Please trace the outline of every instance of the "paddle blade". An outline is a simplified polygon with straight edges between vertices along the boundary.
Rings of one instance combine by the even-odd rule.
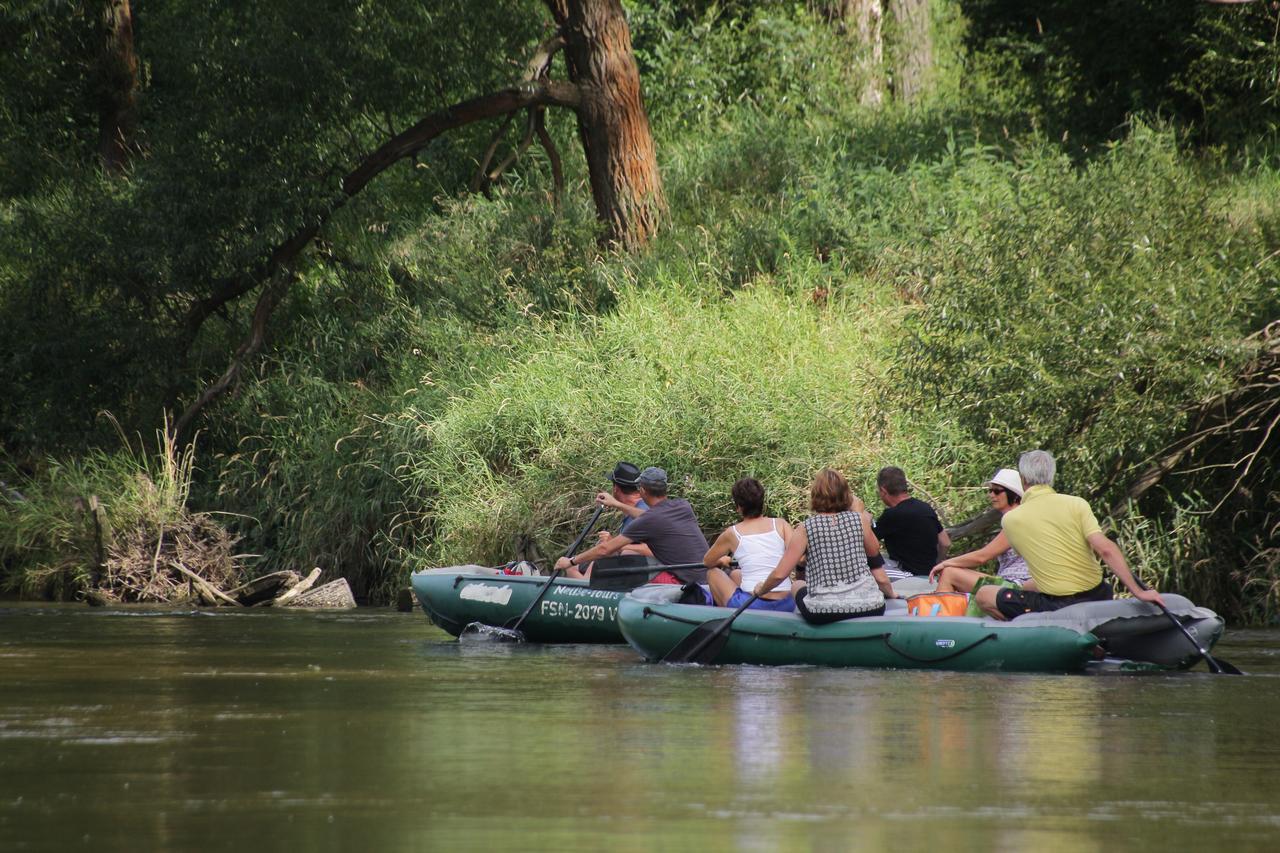
[[[489,625],[478,622],[473,622],[466,625],[459,634],[459,640],[485,640],[501,642],[525,642],[525,637],[520,631],[502,627]]]
[[[1217,674],[1245,675],[1245,673],[1230,663],[1219,658],[1214,658],[1206,654],[1204,658],[1210,669]]]
[[[1177,629],[1185,636],[1188,641],[1198,652],[1210,670],[1215,674],[1222,674],[1243,675],[1244,673],[1236,667],[1228,662],[1215,659],[1208,650],[1188,629],[1179,618],[1172,613],[1163,603],[1156,602],[1157,606]]]
[[[713,662],[730,638],[731,634],[728,628],[734,617],[705,622],[695,628],[663,657],[662,661],[668,663],[685,663],[708,664]]]

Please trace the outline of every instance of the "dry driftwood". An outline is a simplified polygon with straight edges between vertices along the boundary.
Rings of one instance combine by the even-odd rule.
[[[284,570],[263,575],[237,587],[227,591],[227,595],[235,599],[241,606],[252,606],[260,602],[272,599],[300,583],[301,577],[293,570]]]
[[[298,597],[286,606],[300,608],[352,609],[357,606],[349,585],[345,578],[338,578],[337,580],[327,583]]]
[[[224,593],[184,566],[180,563],[175,563],[174,568],[187,577],[195,586],[199,593],[200,602],[208,606],[215,606],[223,604],[238,606],[239,602]]]
[[[312,588],[321,575],[322,570],[317,567],[303,580],[273,600],[262,602],[262,606],[286,606],[293,600],[305,593]]]
[[[188,590],[199,588],[192,575],[210,589],[200,593],[216,604],[222,588],[236,582],[240,570],[232,553],[236,539],[208,515],[195,514],[161,525],[140,525],[132,529],[117,531],[97,527],[97,515],[102,506],[91,498],[85,505],[95,538],[101,533],[104,556],[98,574],[97,591],[112,601],[122,603],[147,602],[170,603],[188,598]]]

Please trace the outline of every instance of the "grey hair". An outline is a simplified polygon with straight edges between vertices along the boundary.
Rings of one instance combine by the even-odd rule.
[[[1018,463],[1018,469],[1025,487],[1030,487],[1036,485],[1052,485],[1056,472],[1056,462],[1054,458],[1049,452],[1042,450],[1032,450],[1021,454]]]

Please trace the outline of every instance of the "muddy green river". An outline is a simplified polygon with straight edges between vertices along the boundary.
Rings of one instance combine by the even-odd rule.
[[[1280,847],[1280,742],[1271,727],[1280,711],[1280,631],[1230,631],[1215,652],[1250,675],[1001,675],[789,668],[664,666],[644,663],[627,647],[544,647],[452,640],[421,615],[368,609],[349,613],[106,611],[74,606],[0,604],[0,851],[516,850],[1274,850]]]

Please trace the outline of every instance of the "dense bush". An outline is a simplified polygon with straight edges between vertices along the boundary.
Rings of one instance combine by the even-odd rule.
[[[107,407],[130,429],[153,425],[162,407],[177,408],[202,383],[221,372],[247,326],[253,296],[230,303],[197,329],[188,324],[192,308],[251,271],[282,241],[318,215],[339,191],[339,179],[380,142],[434,110],[513,80],[511,64],[538,36],[543,13],[532,0],[482,4],[447,2],[195,4],[174,0],[135,10],[136,47],[142,59],[134,156],[125,175],[104,177],[97,162],[95,80],[97,7],[87,3],[18,3],[0,10],[0,78],[0,365],[0,448],[18,455],[113,441],[93,417]],[[432,169],[396,168],[350,214],[395,230],[437,208],[435,197],[464,185],[487,129],[475,126],[429,148]]]
[[[728,493],[733,480],[750,473],[770,487],[773,509],[797,518],[806,504],[808,479],[818,466],[829,463],[846,468],[867,495],[876,470],[889,461],[900,461],[918,474],[922,485],[942,492],[955,449],[947,440],[922,449],[887,405],[886,349],[901,312],[891,295],[866,284],[847,288],[857,299],[837,296],[816,305],[808,288],[761,276],[748,288],[726,299],[703,300],[696,281],[675,280],[624,294],[617,312],[586,323],[551,326],[518,352],[515,364],[428,419],[407,414],[394,436],[422,450],[403,467],[409,509],[430,520],[435,535],[422,551],[427,561],[501,560],[512,532],[529,531],[558,543],[579,520],[612,460],[627,459],[668,468],[680,494],[694,502],[709,527],[733,520]]]
[[[960,5],[971,24],[967,40],[975,62],[1002,68],[1001,82],[1011,84],[1020,103],[1055,137],[1067,134],[1086,146],[1100,139],[1121,138],[1131,115],[1153,115],[1195,126],[1202,141],[1241,141],[1274,135],[1280,127],[1280,28],[1280,7],[1267,1],[1247,4],[1173,3],[1156,0],[1090,4],[1086,13],[1075,0],[1052,0],[1031,5],[1015,0],[961,0]]]
[[[903,288],[916,288],[930,309],[918,314],[908,354],[918,388],[933,386],[934,399],[984,439],[1006,447],[1028,440],[1055,449],[1071,469],[1066,485],[1103,494],[1178,431],[1186,404],[1222,389],[1252,351],[1243,339],[1267,320],[1274,307],[1274,274],[1258,266],[1268,252],[1267,230],[1274,234],[1276,210],[1268,211],[1268,225],[1230,221],[1230,187],[1216,167],[1190,164],[1180,155],[1172,135],[1138,127],[1130,138],[1079,171],[1050,150],[1028,151],[1017,162],[994,165],[986,180],[967,183],[952,199],[945,241],[912,253],[912,263],[900,273]]]

